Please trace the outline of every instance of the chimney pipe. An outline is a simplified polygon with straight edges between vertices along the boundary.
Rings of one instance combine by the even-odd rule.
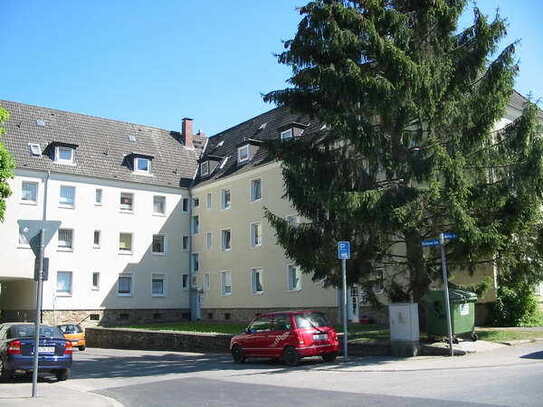
[[[183,118],[182,121],[182,133],[184,140],[185,147],[189,148],[193,148],[193,119],[189,118]]]

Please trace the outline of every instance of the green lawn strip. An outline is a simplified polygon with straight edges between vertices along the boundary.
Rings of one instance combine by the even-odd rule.
[[[207,333],[230,334],[238,334],[246,328],[247,324],[231,323],[226,324],[218,323],[192,322],[180,322],[178,323],[143,324],[139,325],[121,326],[117,328],[126,328],[147,330],[160,331],[173,331],[197,333]]]
[[[539,338],[543,338],[543,331],[513,330],[491,330],[477,329],[477,334],[480,340],[483,340],[493,342],[504,342],[516,340],[529,340]]]

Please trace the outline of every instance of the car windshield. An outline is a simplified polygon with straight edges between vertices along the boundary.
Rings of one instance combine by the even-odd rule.
[[[300,314],[296,315],[296,324],[298,328],[308,328],[323,327],[330,326],[327,318],[325,314],[318,312],[312,312],[310,313]]]
[[[57,327],[65,334],[74,334],[81,333],[82,331],[81,327],[77,325],[61,325]]]
[[[9,333],[9,338],[33,338],[34,336],[35,329],[34,325],[15,325],[10,328]],[[50,326],[40,326],[40,336],[56,338],[63,338],[62,334],[58,328]]]

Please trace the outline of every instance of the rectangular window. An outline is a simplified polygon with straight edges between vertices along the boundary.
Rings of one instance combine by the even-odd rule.
[[[151,164],[150,159],[147,158],[137,157],[134,160],[134,171],[138,173],[147,174],[151,173]]]
[[[188,284],[189,280],[189,275],[187,274],[182,274],[182,287],[183,289],[187,289],[189,288]]]
[[[121,296],[131,296],[133,293],[133,281],[132,276],[125,275],[123,276],[119,276],[118,281],[118,295]]]
[[[256,201],[261,199],[262,197],[262,183],[261,179],[251,180],[251,201]]]
[[[95,192],[95,205],[102,205],[103,195],[103,190],[101,189],[96,189]]]
[[[131,193],[122,192],[120,195],[120,210],[123,211],[132,212],[134,208],[134,195],[135,194]]]
[[[74,161],[74,149],[69,147],[60,146],[55,148],[55,159],[56,163],[73,165]]]
[[[98,272],[93,272],[92,275],[92,289],[95,290],[99,290],[100,277],[100,273]]]
[[[154,196],[153,199],[153,213],[156,214],[163,215],[165,214],[166,206],[166,197],[164,196]]]
[[[206,292],[210,290],[211,286],[210,274],[209,273],[205,273],[207,274],[204,274],[204,277],[203,290]]]
[[[251,243],[251,247],[257,247],[262,245],[262,227],[260,223],[252,223],[250,226]]]
[[[192,271],[195,273],[199,271],[199,254],[197,253],[192,253],[191,258]]]
[[[302,287],[301,282],[301,271],[300,267],[292,265],[288,265],[288,290],[293,291],[297,291],[301,290]]]
[[[282,131],[280,136],[281,140],[284,140],[289,139],[293,137],[293,133],[292,129],[288,129],[284,131]]]
[[[75,205],[75,187],[62,185],[60,188],[60,197],[59,202],[60,206],[73,208]]]
[[[162,255],[166,254],[166,239],[165,235],[153,235],[152,242],[152,253],[155,254],[160,254]]]
[[[132,251],[132,233],[120,233],[119,236],[119,252],[122,253],[131,253]]]
[[[199,215],[198,217],[197,215],[192,217],[192,233],[194,234],[198,234],[200,229],[199,220]]]
[[[230,271],[224,271],[220,273],[221,279],[221,295],[225,296],[227,295],[231,295],[232,293],[232,276]]]
[[[375,278],[373,286],[373,290],[375,294],[382,294],[384,290],[384,268],[380,267],[381,268],[376,268],[375,273]]]
[[[207,249],[211,249],[212,248],[213,240],[213,236],[212,232],[207,232],[206,235],[206,247]]]
[[[206,204],[207,209],[211,209],[212,207],[212,193],[210,192],[208,193],[207,194],[207,201],[206,199],[207,206]]]
[[[71,229],[59,229],[58,232],[58,248],[61,249],[66,249],[70,250],[73,249],[73,230]]]
[[[95,230],[94,232],[93,241],[93,247],[96,248],[100,248],[100,243],[101,233],[99,230]]]
[[[199,207],[199,198],[193,198],[193,208],[195,208]]]
[[[221,191],[221,209],[229,209],[231,206],[231,194],[229,189],[225,189]]]
[[[18,243],[19,241],[19,247],[30,247],[30,242],[29,242],[26,234],[25,233],[25,228],[21,226],[19,226],[19,238]]]
[[[202,177],[207,176],[209,175],[210,165],[209,161],[204,161],[206,162],[201,163],[200,167],[201,175]]]
[[[245,146],[238,147],[238,163],[241,163],[246,161],[249,160],[249,145],[243,145]]]
[[[23,181],[22,184],[22,189],[21,200],[25,203],[37,203],[38,187],[38,183],[32,182],[27,182]]]
[[[165,276],[162,274],[152,274],[152,296],[165,296],[166,292]]]
[[[182,238],[182,250],[188,250],[189,248],[189,242],[190,236],[186,235],[183,235]]]
[[[300,223],[300,217],[296,215],[290,215],[286,217],[286,220],[289,226],[293,227],[297,227]]]
[[[264,290],[263,291],[262,276],[262,269],[259,269],[253,268],[250,273],[251,279],[251,288],[252,294],[262,294]]]
[[[57,274],[56,293],[62,295],[72,295],[72,272],[60,271]]]
[[[183,198],[182,201],[182,212],[183,212],[187,213],[189,210],[189,199],[187,198]]]
[[[231,249],[231,231],[230,229],[226,229],[221,231],[221,247],[223,251],[227,251]]]

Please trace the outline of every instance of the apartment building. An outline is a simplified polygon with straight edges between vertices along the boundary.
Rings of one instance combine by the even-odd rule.
[[[201,135],[192,135],[192,120],[183,120],[183,132],[176,132],[6,101],[1,101],[1,106],[10,112],[3,141],[16,160],[15,178],[9,181],[13,194],[7,201],[6,219],[0,226],[0,245],[3,253],[0,259],[0,309],[5,320],[32,320],[35,303],[33,235],[45,211],[50,239],[44,253],[49,260],[48,280],[44,282],[43,319],[47,322],[113,323],[127,321],[156,321],[189,318],[189,252],[183,249],[183,231],[189,228],[189,189],[204,140]]]

